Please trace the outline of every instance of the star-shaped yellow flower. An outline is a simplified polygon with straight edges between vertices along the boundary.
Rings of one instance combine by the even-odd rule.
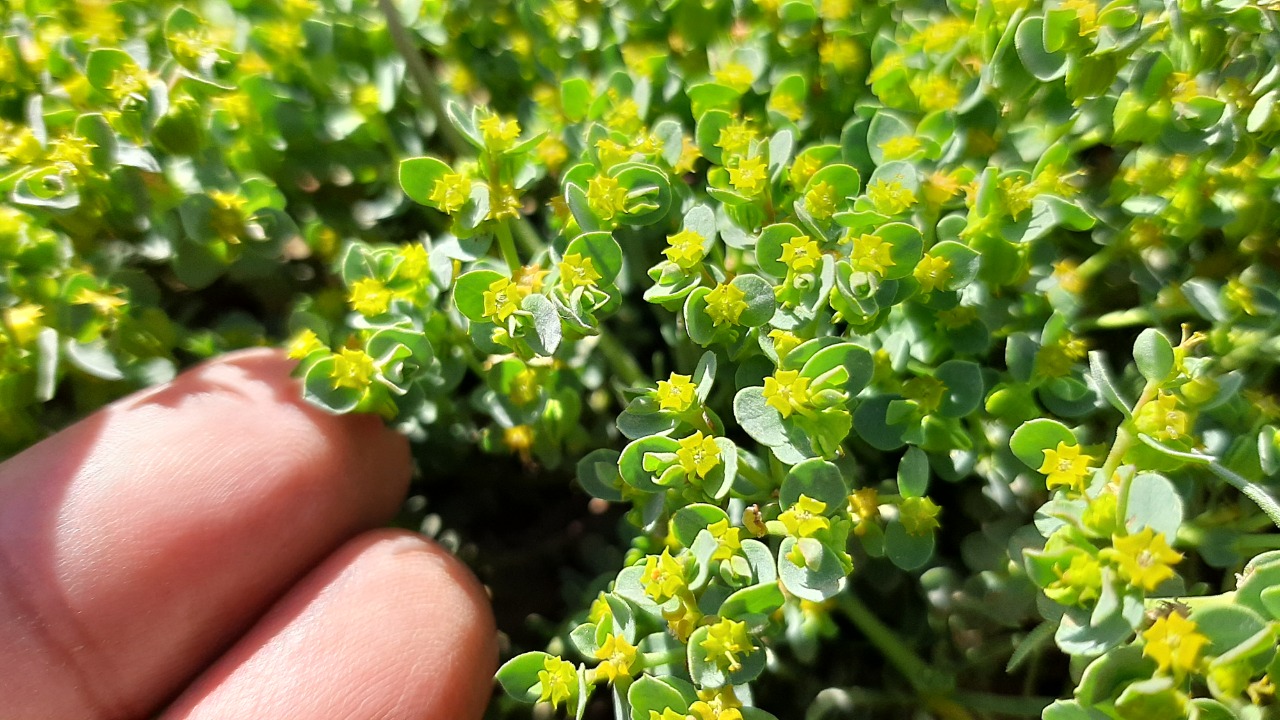
[[[1144,527],[1140,532],[1122,536],[1113,536],[1112,547],[1101,551],[1100,556],[1115,566],[1121,578],[1131,585],[1147,591],[1153,590],[1163,582],[1175,576],[1172,566],[1182,559],[1182,554],[1171,549],[1162,533],[1157,533],[1149,527]]]
[[[1046,475],[1046,484],[1049,490],[1059,486],[1064,486],[1083,494],[1086,486],[1085,478],[1089,476],[1092,470],[1090,466],[1091,456],[1081,454],[1079,445],[1069,445],[1061,440],[1055,449],[1044,449],[1044,462],[1038,471]]]
[[[1197,624],[1175,611],[1164,617],[1159,618],[1146,630],[1142,632],[1143,646],[1143,655],[1156,661],[1161,672],[1179,677],[1195,669],[1200,659],[1201,650],[1208,642],[1208,637],[1198,631]]]

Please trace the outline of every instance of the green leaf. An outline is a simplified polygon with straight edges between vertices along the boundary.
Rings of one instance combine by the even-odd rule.
[[[681,508],[671,518],[671,532],[679,543],[685,547],[691,547],[697,537],[698,533],[715,523],[728,520],[728,515],[721,508],[709,504],[695,503]]]
[[[955,418],[964,417],[978,408],[982,401],[985,392],[981,368],[975,363],[963,360],[949,360],[938,367],[934,374],[936,378],[944,383],[946,390],[939,410],[942,415]]]
[[[943,241],[934,245],[929,251],[931,255],[945,259],[950,264],[948,270],[950,276],[942,286],[945,290],[952,291],[958,290],[969,285],[977,278],[980,267],[980,255],[972,249],[958,242],[950,241]]]
[[[846,570],[833,551],[814,538],[799,540],[793,537],[785,537],[778,550],[777,563],[779,580],[791,594],[801,599],[816,602],[821,602],[839,593],[846,585]],[[811,548],[816,562],[808,563],[804,566],[797,566],[790,558],[798,542],[803,542]],[[804,556],[809,557],[810,553],[806,552]]]
[[[594,267],[601,276],[600,284],[612,284],[621,272],[623,265],[623,251],[610,232],[591,232],[579,235],[568,244],[565,254],[577,253],[591,260]]]
[[[887,525],[884,539],[886,556],[899,568],[908,571],[912,571],[924,566],[932,557],[936,542],[935,532],[922,535],[912,535],[908,533],[902,523],[895,520]]]
[[[496,673],[496,679],[508,695],[520,702],[533,703],[537,701],[541,693],[541,684],[538,678],[538,673],[544,670],[545,661],[552,657],[547,653],[535,651],[521,654],[504,663]]]
[[[454,290],[454,302],[460,312],[472,322],[482,322],[487,321],[484,314],[484,302],[483,295],[493,283],[506,278],[501,274],[491,270],[474,270],[459,277]]]
[[[768,406],[763,396],[763,387],[756,386],[742,389],[734,397],[734,412],[735,418],[744,431],[758,442],[769,447],[776,447],[787,443],[781,416],[776,409]]]
[[[1037,470],[1044,465],[1044,450],[1055,449],[1060,442],[1069,445],[1079,444],[1073,433],[1065,426],[1054,420],[1041,418],[1026,422],[1015,431],[1010,439],[1010,448],[1019,459],[1030,468]]]
[[[696,386],[695,396],[699,402],[705,403],[713,387],[718,364],[715,352],[707,351],[700,357],[690,381]]]
[[[1262,615],[1247,607],[1236,605],[1207,605],[1193,608],[1188,618],[1196,623],[1198,631],[1209,638],[1209,643],[1204,651],[1204,655],[1215,656],[1224,654],[1239,645],[1266,628],[1266,621]]]
[[[401,187],[407,196],[418,204],[436,207],[435,203],[430,200],[436,181],[453,172],[449,165],[438,159],[431,157],[420,157],[401,160],[399,167],[399,180]]]
[[[902,279],[911,275],[923,256],[923,245],[921,233],[914,225],[898,222],[891,222],[880,225],[872,234],[890,244],[890,254],[893,264],[885,270],[884,276],[886,280]]]
[[[729,596],[720,607],[716,614],[720,616],[740,620],[749,615],[770,615],[785,603],[785,598],[776,582],[769,582],[741,589]]]
[[[564,80],[561,84],[561,104],[566,118],[572,122],[580,122],[586,118],[591,104],[593,91],[590,81],[581,77],[574,77]]]
[[[621,492],[622,480],[618,467],[620,452],[607,448],[599,448],[587,454],[578,462],[576,475],[580,485],[592,496],[611,502],[620,502],[624,499]]]
[[[695,141],[701,154],[715,165],[723,165],[722,149],[717,145],[721,131],[733,122],[733,118],[729,113],[722,110],[710,110],[700,115],[696,115]]]
[[[1145,526],[1171,539],[1175,537],[1183,519],[1183,501],[1171,482],[1161,475],[1149,472],[1139,474],[1129,482],[1124,519],[1125,526],[1130,533],[1135,533]]]
[[[646,225],[658,222],[666,217],[673,205],[670,181],[662,170],[656,166],[642,163],[624,163],[610,169],[609,174],[618,180],[620,186],[627,190],[628,196],[625,216],[627,224],[636,225]]]
[[[1150,382],[1161,383],[1165,381],[1173,371],[1175,361],[1173,348],[1167,337],[1157,330],[1149,328],[1141,333],[1135,341],[1133,355],[1138,368],[1142,375]]]
[[[1018,55],[1026,69],[1041,82],[1049,82],[1065,76],[1068,57],[1066,53],[1051,53],[1045,48],[1044,37],[1044,19],[1040,17],[1028,17],[1021,22],[1017,29],[1014,42]]]
[[[834,512],[846,504],[849,491],[848,485],[838,467],[827,461],[815,458],[804,461],[792,467],[782,482],[778,499],[780,506],[784,508],[794,505],[802,494],[826,504],[829,512]]]
[[[773,317],[777,309],[777,305],[773,285],[758,275],[750,274],[744,274],[734,277],[730,284],[743,291],[747,307],[742,313],[739,319],[740,324],[747,327],[759,327],[768,323]]]
[[[337,414],[352,412],[358,405],[362,397],[361,391],[346,387],[335,387],[333,383],[335,359],[330,355],[309,366],[303,379],[303,397],[312,404]]]
[[[663,680],[649,675],[643,675],[630,686],[627,692],[627,698],[631,708],[631,720],[650,720],[650,712],[661,714],[669,708],[681,714],[688,712],[688,704],[680,692]]]
[[[1123,398],[1116,386],[1108,368],[1105,355],[1099,351],[1090,351],[1088,355],[1090,368],[1090,376],[1099,394],[1124,415],[1126,419],[1132,418],[1132,412],[1128,401]]]
[[[781,262],[782,246],[793,238],[803,236],[804,232],[794,225],[789,223],[780,223],[767,226],[762,231],[756,243],[756,258],[760,269],[776,277],[781,278],[787,274],[787,266]]]
[[[909,447],[900,462],[897,477],[897,482],[900,494],[904,497],[921,497],[926,494],[929,481],[929,464],[927,455],[919,447]]]

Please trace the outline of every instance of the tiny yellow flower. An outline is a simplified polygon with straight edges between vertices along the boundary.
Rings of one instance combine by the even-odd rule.
[[[426,279],[429,272],[429,255],[425,247],[420,243],[414,242],[402,246],[398,252],[400,263],[397,267],[396,272],[397,277],[418,283]]]
[[[1157,533],[1149,527],[1144,527],[1140,532],[1123,536],[1113,535],[1111,548],[1102,549],[1100,556],[1115,566],[1120,576],[1130,585],[1148,591],[1153,590],[1166,580],[1176,576],[1172,566],[1182,559],[1182,554],[1171,549],[1162,533]]]
[[[106,317],[114,316],[128,301],[118,296],[119,290],[99,291],[85,287],[80,289],[71,299],[72,304],[92,306],[96,312]]]
[[[751,143],[757,138],[756,132],[744,121],[735,119],[721,129],[714,146],[719,148],[728,156],[739,156],[744,155],[749,151]]]
[[[757,156],[740,161],[736,167],[729,168],[730,181],[734,188],[749,197],[754,197],[760,194],[765,187],[767,179],[767,168],[763,160]]]
[[[811,537],[821,531],[830,528],[830,520],[823,515],[827,507],[825,503],[802,494],[793,506],[782,513],[779,518],[790,536],[800,538]]]
[[[626,212],[627,193],[616,178],[605,175],[597,175],[588,181],[587,198],[589,207],[603,220],[611,220],[618,214]]]
[[[744,291],[731,284],[721,282],[706,297],[706,313],[713,321],[713,326],[718,327],[722,324],[738,325],[741,315],[747,308]]]
[[[1057,579],[1049,583],[1044,589],[1045,595],[1056,602],[1065,605],[1085,606],[1099,598],[1102,585],[1101,565],[1093,555],[1084,551],[1074,552],[1066,568],[1054,568]]]
[[[818,220],[829,220],[834,214],[840,200],[835,187],[825,181],[819,181],[814,184],[805,195],[804,202],[807,210],[811,216]]]
[[[466,176],[456,173],[446,173],[436,180],[428,199],[442,212],[449,214],[456,213],[468,200],[471,189],[471,182]]]
[[[811,379],[800,375],[800,370],[778,370],[772,376],[765,379],[762,393],[767,405],[778,411],[784,418],[788,417],[794,412],[808,407],[810,401],[809,388]]]
[[[515,139],[519,137],[521,130],[517,120],[504,121],[497,114],[487,116],[479,121],[478,126],[485,142],[489,149],[496,152],[500,152],[511,147]]]
[[[548,135],[537,145],[536,154],[539,162],[548,168],[552,173],[557,173],[569,157],[569,149],[561,139],[552,135]]]
[[[748,91],[754,80],[754,75],[748,66],[733,61],[714,73],[714,77],[717,82],[731,88],[740,93]]]
[[[709,525],[707,529],[717,542],[717,548],[711,557],[712,560],[727,560],[741,550],[740,528],[730,526],[729,521],[725,519]]]
[[[933,414],[939,409],[946,390],[945,385],[938,379],[926,376],[914,377],[902,386],[902,393],[906,398],[915,402],[923,414]]]
[[[822,64],[842,73],[849,71],[859,66],[862,61],[862,53],[856,40],[850,37],[841,35],[839,36],[828,36],[821,41],[818,49],[819,59]]]
[[[654,710],[650,710],[649,715],[649,720],[686,720],[687,716],[684,714],[670,708],[665,708],[661,714]]]
[[[822,168],[822,163],[813,153],[803,154],[796,158],[789,171],[789,179],[793,187],[798,190],[803,188],[817,171]]]
[[[848,497],[848,508],[851,515],[858,523],[854,531],[858,535],[864,534],[867,530],[866,523],[874,523],[880,518],[878,492],[874,487],[858,489]]]
[[[354,310],[367,317],[380,315],[388,311],[392,294],[383,282],[374,278],[363,278],[354,282],[349,290],[348,297],[349,303]]]
[[[768,337],[774,342],[774,349],[780,360],[786,357],[793,349],[801,344],[803,340],[788,330],[774,329],[769,332]]]
[[[605,168],[609,168],[624,162],[630,159],[632,155],[632,150],[626,146],[616,141],[609,138],[605,138],[598,141],[595,146],[601,165]]]
[[[570,253],[565,255],[559,266],[560,279],[562,284],[567,288],[572,289],[580,287],[594,287],[602,277],[596,270],[591,257],[585,257],[578,253]]]
[[[1030,209],[1036,193],[1036,188],[1033,184],[1029,184],[1021,177],[1009,177],[999,181],[998,188],[1003,199],[1005,207],[1009,212],[1010,216],[1015,219]]]
[[[1208,642],[1208,637],[1198,631],[1197,624],[1175,611],[1168,615],[1157,619],[1151,627],[1142,632],[1143,646],[1143,655],[1156,661],[1160,672],[1180,677],[1195,669],[1199,662],[1201,651]]]
[[[375,364],[373,358],[361,349],[344,348],[334,355],[334,366],[331,372],[331,378],[335,388],[346,388],[356,390],[364,390],[369,386],[376,371]]]
[[[707,637],[699,644],[707,653],[705,657],[707,662],[716,664],[731,673],[736,672],[742,668],[740,657],[752,654],[756,649],[747,631],[745,622],[724,618],[709,627]]]
[[[926,252],[912,273],[914,277],[925,292],[932,292],[945,285],[952,279],[950,260]]]
[[[301,360],[316,351],[328,349],[327,345],[321,342],[316,334],[310,329],[303,329],[292,338],[287,347],[287,356],[294,360]]]
[[[768,105],[769,109],[782,115],[793,122],[797,122],[804,116],[805,110],[804,106],[799,99],[789,94],[781,93],[776,93],[771,96]]]
[[[740,710],[742,706],[733,693],[732,687],[715,690],[698,690],[699,700],[691,704],[689,717],[693,720],[744,720]]]
[[[939,527],[938,517],[941,508],[927,497],[912,497],[903,499],[899,507],[899,519],[908,535],[917,536],[928,535]]]
[[[922,142],[916,137],[912,135],[902,135],[887,140],[881,143],[880,146],[885,158],[889,160],[896,160],[906,158],[918,151],[922,146]]]
[[[866,193],[876,211],[884,215],[894,216],[907,211],[917,203],[917,198],[912,190],[896,179],[887,182],[881,179],[873,182],[867,186]]]
[[[660,604],[679,594],[686,586],[685,567],[682,561],[670,555],[669,549],[665,548],[660,556],[649,555],[646,560],[641,577],[641,584],[645,594]]]
[[[705,479],[708,474],[721,463],[720,456],[720,449],[713,436],[704,436],[701,431],[696,431],[694,434],[678,441],[679,446],[676,455],[681,468],[690,478],[695,477]]]
[[[1163,441],[1175,441],[1187,438],[1191,428],[1191,416],[1180,408],[1180,404],[1176,395],[1165,391],[1160,391],[1154,401],[1144,404],[1139,410],[1135,418],[1135,425],[1138,430]]]
[[[852,241],[852,245],[850,257],[852,267],[856,270],[882,277],[886,271],[895,265],[892,255],[892,245],[886,240],[878,236],[869,234],[861,234],[856,240],[850,235],[845,236],[847,241]]]
[[[960,101],[960,89],[950,79],[940,75],[930,75],[913,78],[909,84],[912,91],[922,109],[928,112],[953,109]]]
[[[685,229],[673,235],[667,237],[668,246],[662,253],[672,262],[684,270],[689,271],[695,269],[705,256],[704,244],[706,239],[699,233],[691,229]]]
[[[610,634],[602,645],[595,653],[595,658],[602,661],[595,668],[595,676],[609,682],[614,682],[621,677],[630,677],[632,673],[632,666],[636,660],[637,650],[624,637]]]
[[[687,643],[691,634],[697,627],[702,617],[696,603],[696,599],[690,597],[677,596],[676,608],[661,610],[662,615],[672,633],[682,642]]]
[[[4,324],[9,330],[18,345],[26,345],[34,341],[44,325],[40,321],[44,314],[43,308],[39,304],[25,303],[4,310]]]
[[[657,397],[661,410],[683,413],[691,407],[694,401],[696,387],[691,381],[691,376],[672,373],[668,380],[662,380],[658,382]]]
[[[1069,445],[1061,440],[1055,449],[1044,449],[1044,461],[1038,472],[1046,475],[1046,484],[1049,490],[1059,486],[1064,486],[1078,493],[1083,493],[1086,485],[1086,479],[1094,469],[1090,466],[1091,456],[1081,454],[1079,445]]]
[[[504,322],[519,309],[520,303],[526,293],[515,283],[507,278],[500,278],[489,285],[488,289],[483,292],[483,316],[498,323]]]
[[[567,704],[572,700],[576,700],[577,694],[578,678],[575,665],[557,656],[551,656],[544,660],[544,669],[538,672],[537,676],[541,687],[538,702],[551,702],[553,707],[557,707],[563,703]]]
[[[791,270],[797,273],[811,273],[817,268],[821,259],[821,252],[817,242],[805,235],[800,235],[792,238],[783,244],[780,260]]]

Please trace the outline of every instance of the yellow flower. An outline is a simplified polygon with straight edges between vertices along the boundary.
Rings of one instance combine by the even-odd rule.
[[[553,707],[557,707],[561,704],[576,700],[577,694],[578,679],[575,665],[557,656],[550,656],[545,659],[543,664],[544,668],[537,675],[541,687],[538,702],[551,702]]]
[[[917,199],[913,191],[897,179],[886,181],[882,179],[870,183],[867,187],[866,193],[876,211],[881,214],[891,216],[900,214],[908,210],[916,204]]]
[[[697,627],[702,616],[697,607],[696,600],[692,596],[686,597],[677,596],[676,608],[661,610],[662,615],[672,633],[682,642],[687,643],[690,635]]]
[[[536,153],[539,162],[546,167],[553,173],[557,172],[569,158],[569,150],[565,143],[559,138],[550,134],[537,144]]]
[[[44,315],[43,308],[39,304],[25,303],[4,310],[4,323],[16,341],[18,345],[26,345],[35,340],[43,326],[40,320]]]
[[[851,16],[853,12],[854,0],[821,0],[819,11],[820,15],[824,20],[833,21],[845,20]]]
[[[886,240],[878,236],[869,234],[863,234],[854,240],[850,234],[845,236],[845,241],[852,241],[852,246],[850,258],[852,266],[856,270],[880,276],[895,265],[892,256],[892,245]]]
[[[588,206],[603,220],[610,220],[620,213],[626,212],[627,190],[622,187],[617,179],[606,175],[597,175],[589,180],[587,192]]]
[[[301,360],[316,351],[327,349],[327,345],[321,342],[316,334],[311,329],[303,329],[292,338],[287,347],[287,355],[290,359]]]
[[[681,413],[687,411],[694,403],[696,386],[692,383],[691,376],[672,373],[668,380],[658,381],[657,394],[660,409]]]
[[[578,253],[570,253],[565,255],[559,267],[561,283],[569,289],[580,287],[594,287],[602,277],[596,270],[591,258],[585,257]]]
[[[813,218],[820,220],[828,220],[834,215],[839,199],[836,188],[825,181],[819,181],[812,186],[805,195],[804,201],[806,209]]]
[[[401,247],[398,252],[400,263],[397,267],[396,276],[416,283],[426,279],[429,271],[429,256],[425,247],[421,243],[413,242]]]
[[[744,291],[731,284],[721,283],[706,295],[706,313],[713,321],[713,326],[717,327],[725,323],[732,325],[738,324],[741,315],[747,308]]]
[[[690,707],[689,717],[693,720],[742,720],[741,705],[730,687],[714,690],[698,690],[699,700],[694,702]]]
[[[1086,486],[1086,479],[1091,473],[1090,456],[1081,454],[1079,446],[1060,441],[1055,449],[1044,449],[1044,461],[1038,472],[1046,475],[1046,484],[1049,491],[1058,486],[1064,486],[1083,494]]]
[[[862,57],[858,44],[855,40],[847,36],[829,36],[823,39],[819,46],[819,59],[822,64],[842,73],[852,70],[860,64]]]
[[[498,323],[504,322],[515,312],[519,309],[520,303],[527,292],[507,278],[500,278],[489,285],[488,289],[483,292],[483,316]]]
[[[940,206],[961,191],[961,184],[954,173],[933,172],[925,180],[922,190],[925,200],[933,206]]]
[[[879,507],[878,492],[873,486],[855,491],[848,498],[848,508],[851,515],[858,521],[858,525],[855,529],[855,533],[862,536],[867,530],[866,523],[873,523],[879,519]]]
[[[778,113],[790,120],[796,122],[805,115],[805,109],[800,100],[790,94],[780,93],[776,93],[771,96],[768,105],[768,109]]]
[[[780,515],[779,519],[790,536],[801,538],[811,537],[820,531],[830,528],[830,520],[823,515],[827,507],[825,503],[802,494],[794,505]]]
[[[790,416],[794,411],[801,410],[808,407],[810,400],[809,392],[810,378],[802,377],[798,370],[778,370],[772,376],[765,379],[762,393],[767,405],[775,409],[785,418]]]
[[[1009,177],[999,181],[998,187],[1006,208],[1012,218],[1016,219],[1023,213],[1030,209],[1036,192],[1036,186],[1027,184],[1023,177]]]
[[[780,261],[795,273],[810,273],[816,269],[821,259],[821,252],[817,242],[805,235],[801,235],[792,238],[783,244]]]
[[[646,560],[641,577],[641,584],[645,594],[660,604],[679,594],[686,586],[684,563],[671,555],[669,549],[665,548],[660,556],[649,555]]]
[[[343,348],[334,356],[334,366],[331,372],[331,378],[335,388],[347,388],[355,390],[364,390],[369,386],[376,371],[375,364],[373,358],[361,349]]]
[[[714,146],[721,149],[726,156],[738,156],[747,154],[751,144],[757,137],[756,132],[744,121],[735,119],[721,129]]]
[[[946,258],[926,252],[912,273],[914,277],[925,292],[932,292],[943,286],[951,280],[950,261]]]
[[[353,309],[365,316],[376,316],[387,312],[393,295],[383,282],[374,278],[363,278],[354,282],[349,291],[348,300]]]
[[[774,349],[780,360],[786,357],[789,352],[801,344],[803,340],[789,331],[778,329],[769,331],[768,336],[774,342]]]
[[[817,171],[822,168],[822,163],[813,153],[806,153],[796,158],[789,171],[789,179],[793,187],[798,190],[803,188]]]
[[[1195,669],[1198,663],[1201,651],[1208,642],[1207,636],[1198,632],[1197,624],[1175,611],[1168,615],[1157,619],[1150,628],[1142,632],[1143,646],[1143,655],[1156,661],[1161,672],[1179,677]]]
[[[1254,316],[1259,314],[1253,289],[1239,280],[1239,276],[1228,280],[1224,290],[1225,298],[1230,305],[1249,315]]]
[[[917,76],[911,80],[909,85],[922,109],[928,112],[932,112],[951,109],[957,105],[960,99],[960,92],[958,87],[946,77],[938,75]]]
[[[665,708],[661,714],[654,710],[650,710],[649,715],[649,720],[686,720],[686,715],[670,708]]]
[[[1099,598],[1102,584],[1101,566],[1097,559],[1088,552],[1079,551],[1072,554],[1070,561],[1065,569],[1054,567],[1057,579],[1047,584],[1044,590],[1046,596],[1060,604],[1082,606]]]
[[[1135,418],[1135,425],[1138,430],[1163,441],[1174,441],[1186,438],[1190,432],[1191,418],[1185,411],[1181,410],[1177,395],[1164,391],[1160,391],[1154,401],[1143,405]]]
[[[747,631],[745,622],[724,618],[709,627],[707,637],[699,644],[706,652],[705,660],[709,663],[713,663],[733,673],[742,669],[740,657],[752,654],[756,649]]]
[[[689,136],[685,135],[682,139],[681,153],[676,163],[672,168],[674,175],[681,176],[693,172],[697,160],[702,157],[701,151]]]
[[[614,682],[621,677],[630,677],[632,673],[632,666],[636,660],[637,650],[625,638],[615,635],[609,634],[602,646],[595,653],[595,658],[602,661],[595,667],[595,674],[597,678],[602,678],[608,682]]]
[[[1061,377],[1067,375],[1077,361],[1081,360],[1087,356],[1088,346],[1085,340],[1073,336],[1069,334],[1065,334],[1055,341],[1041,347],[1036,356],[1037,371],[1048,377]]]
[[[602,167],[609,168],[619,164],[625,162],[631,158],[632,152],[630,148],[610,138],[605,138],[598,141],[595,145],[600,162]]]
[[[228,242],[235,244],[239,242],[239,236],[243,231],[246,218],[245,208],[248,202],[246,197],[237,193],[214,190],[208,193],[209,197],[214,201],[214,206],[210,214],[210,226],[218,236]]]
[[[720,464],[720,449],[713,436],[704,436],[701,431],[696,431],[694,434],[678,441],[679,446],[676,455],[681,468],[689,477],[705,478],[715,468]]]
[[[127,304],[126,300],[118,296],[119,290],[99,291],[84,287],[79,290],[71,299],[72,304],[92,306],[96,312],[106,317],[112,317],[123,307]]]
[[[906,398],[915,402],[923,414],[931,414],[937,411],[941,404],[945,391],[945,385],[936,378],[926,376],[914,377],[902,386],[902,393]]]
[[[468,200],[471,188],[471,182],[466,176],[456,173],[446,173],[435,181],[428,199],[441,211],[448,214],[452,214],[458,211]]]
[[[1102,550],[1100,554],[1103,559],[1115,565],[1120,576],[1130,585],[1148,591],[1153,590],[1163,582],[1175,576],[1175,572],[1171,566],[1181,560],[1183,556],[1169,547],[1163,534],[1154,532],[1150,527],[1144,527],[1140,532],[1123,536],[1113,535],[1112,547]]]
[[[1098,15],[1098,6],[1095,0],[1061,0],[1058,6],[1060,10],[1071,11],[1078,22],[1079,28],[1078,33],[1080,37],[1085,37],[1095,33],[1099,30]]]
[[[896,160],[906,158],[912,155],[922,147],[921,141],[913,135],[904,135],[892,138],[881,143],[880,147],[884,155],[887,160]]]
[[[497,114],[487,116],[479,121],[478,126],[485,142],[489,149],[496,152],[500,152],[511,147],[514,141],[520,135],[520,126],[516,120],[504,121]]]
[[[740,63],[734,62],[726,65],[714,73],[714,77],[717,82],[731,88],[740,93],[744,93],[749,90],[754,80],[754,76],[750,68]]]
[[[927,535],[940,526],[937,517],[940,512],[940,507],[927,497],[910,497],[902,500],[899,509],[901,522],[908,535],[917,536]]]
[[[706,528],[717,542],[717,548],[711,556],[711,560],[728,560],[741,549],[740,528],[730,526],[729,522],[726,518],[710,525]]]
[[[699,233],[691,229],[685,229],[675,234],[667,237],[669,247],[663,250],[669,261],[686,271],[693,270],[702,260],[705,255],[704,244],[706,239]]]
[[[767,175],[767,168],[763,160],[757,156],[740,161],[736,167],[729,168],[730,181],[734,188],[749,197],[754,197],[760,194],[766,185]]]

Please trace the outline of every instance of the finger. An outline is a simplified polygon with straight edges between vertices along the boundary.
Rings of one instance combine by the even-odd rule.
[[[410,474],[406,443],[371,417],[331,416],[300,401],[290,362],[273,352],[252,352],[202,366],[164,386],[118,402],[0,466],[0,690],[7,719],[118,718],[143,716],[170,699],[294,582],[346,540],[394,513]]]
[[[341,718],[347,720],[466,720],[480,717],[488,700],[497,657],[496,635],[486,596],[464,567],[433,543],[403,531],[374,531],[353,540],[294,588],[237,644],[183,694],[161,720],[219,720],[227,718]]]

